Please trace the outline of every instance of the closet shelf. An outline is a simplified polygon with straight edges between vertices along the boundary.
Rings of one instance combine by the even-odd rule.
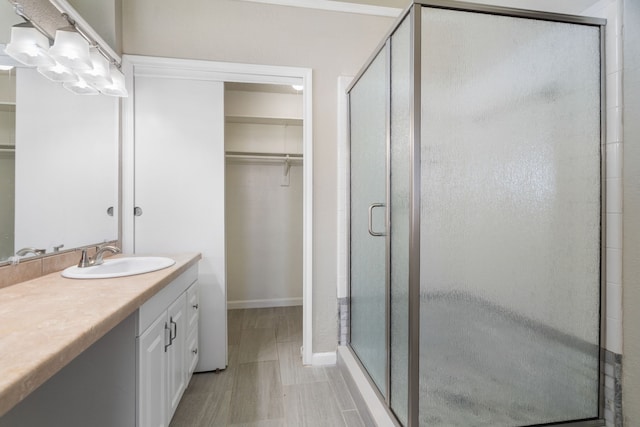
[[[304,120],[297,118],[273,117],[238,116],[225,116],[225,122],[228,123],[253,124],[280,125],[287,125],[302,126]]]

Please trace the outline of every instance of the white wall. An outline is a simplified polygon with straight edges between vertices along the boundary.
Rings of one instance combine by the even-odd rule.
[[[114,49],[117,53],[121,52],[121,20],[119,19],[121,15],[121,0],[103,0],[99,1],[91,0],[68,0],[71,5],[91,26],[110,47]]]
[[[226,189],[227,285],[228,308],[302,305],[302,194],[302,165],[294,165],[290,168],[289,185],[283,185],[284,162],[264,162],[227,160],[225,180]]]
[[[0,44],[7,44],[10,40],[11,30],[11,26],[20,22],[24,22],[22,18],[15,14],[13,6],[11,3],[12,2],[4,1],[0,3]]]
[[[640,419],[640,345],[640,335],[638,331],[640,324],[640,224],[638,220],[640,214],[640,120],[640,59],[640,3],[636,0],[624,0],[623,38],[624,48],[622,54],[624,58],[624,90],[623,94],[624,100],[624,227],[623,242],[624,250],[622,267],[623,299],[623,324],[624,330],[622,379],[623,383],[622,395],[624,400],[623,411],[626,426],[637,426]]]
[[[16,74],[15,69],[9,72],[0,72],[0,103],[15,103],[15,90]]]
[[[622,75],[621,36],[622,28],[621,15],[621,5],[618,0],[600,0],[582,13],[587,16],[601,17],[607,19],[606,34],[606,128],[606,156],[607,160],[605,181],[607,198],[606,205],[606,288],[606,340],[605,345],[608,350],[618,354],[623,354],[622,305],[622,296],[623,278],[622,274],[623,242],[622,236],[623,228],[623,177],[622,173],[623,151],[622,112],[623,108],[622,95]]]
[[[0,259],[5,259],[14,254],[14,204],[15,194],[14,190],[15,162],[15,155],[11,152],[4,152],[0,149],[0,202],[0,240]]]
[[[15,152],[0,150],[0,259],[5,259],[14,254],[14,200],[15,194],[14,190],[15,180]],[[0,72],[0,145],[15,146],[15,101],[15,73]]]
[[[313,68],[314,211],[313,320],[313,353],[335,350],[337,343],[336,264],[336,189],[337,185],[336,108],[337,97],[336,80],[338,75],[355,75],[393,23],[393,18],[323,11],[226,0],[191,0],[180,2],[168,0],[123,0],[123,52],[133,54]]]
[[[225,95],[225,116],[252,118],[287,119],[296,119],[301,120],[303,116],[303,103],[301,94],[282,93],[276,93],[257,91],[228,90]]]
[[[13,106],[3,106],[0,102],[0,145],[8,145],[15,146],[15,112]]]
[[[226,123],[225,128],[225,151],[252,153],[275,153],[302,154],[303,128],[301,125],[284,125],[252,123]]]

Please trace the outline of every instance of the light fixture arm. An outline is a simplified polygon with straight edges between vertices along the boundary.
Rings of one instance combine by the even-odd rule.
[[[113,58],[105,51],[103,47],[89,36],[77,23],[77,22],[66,13],[61,13],[62,17],[66,19],[70,26],[74,28],[77,33],[79,34],[88,42],[89,46],[94,48],[111,64],[115,66],[119,69],[121,68],[121,64],[117,60]]]
[[[18,2],[14,0],[10,0],[14,8],[14,13],[24,20],[29,23],[41,33],[46,36],[50,40],[52,40],[49,34],[37,23],[33,21],[24,13],[24,9],[22,5]]]

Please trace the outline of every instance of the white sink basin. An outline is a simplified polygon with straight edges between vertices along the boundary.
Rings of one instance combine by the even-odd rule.
[[[175,264],[175,260],[165,257],[121,257],[119,258],[107,259],[100,265],[81,268],[75,266],[65,269],[62,273],[63,277],[78,279],[96,279],[122,277],[146,273],[166,268]]]

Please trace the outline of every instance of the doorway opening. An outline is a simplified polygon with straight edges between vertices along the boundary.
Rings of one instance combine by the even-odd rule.
[[[303,236],[304,162],[303,145],[304,135],[302,87],[287,84],[237,83],[226,82],[225,87],[225,218],[229,364],[259,362],[280,352],[299,356],[302,348],[304,240]]]

